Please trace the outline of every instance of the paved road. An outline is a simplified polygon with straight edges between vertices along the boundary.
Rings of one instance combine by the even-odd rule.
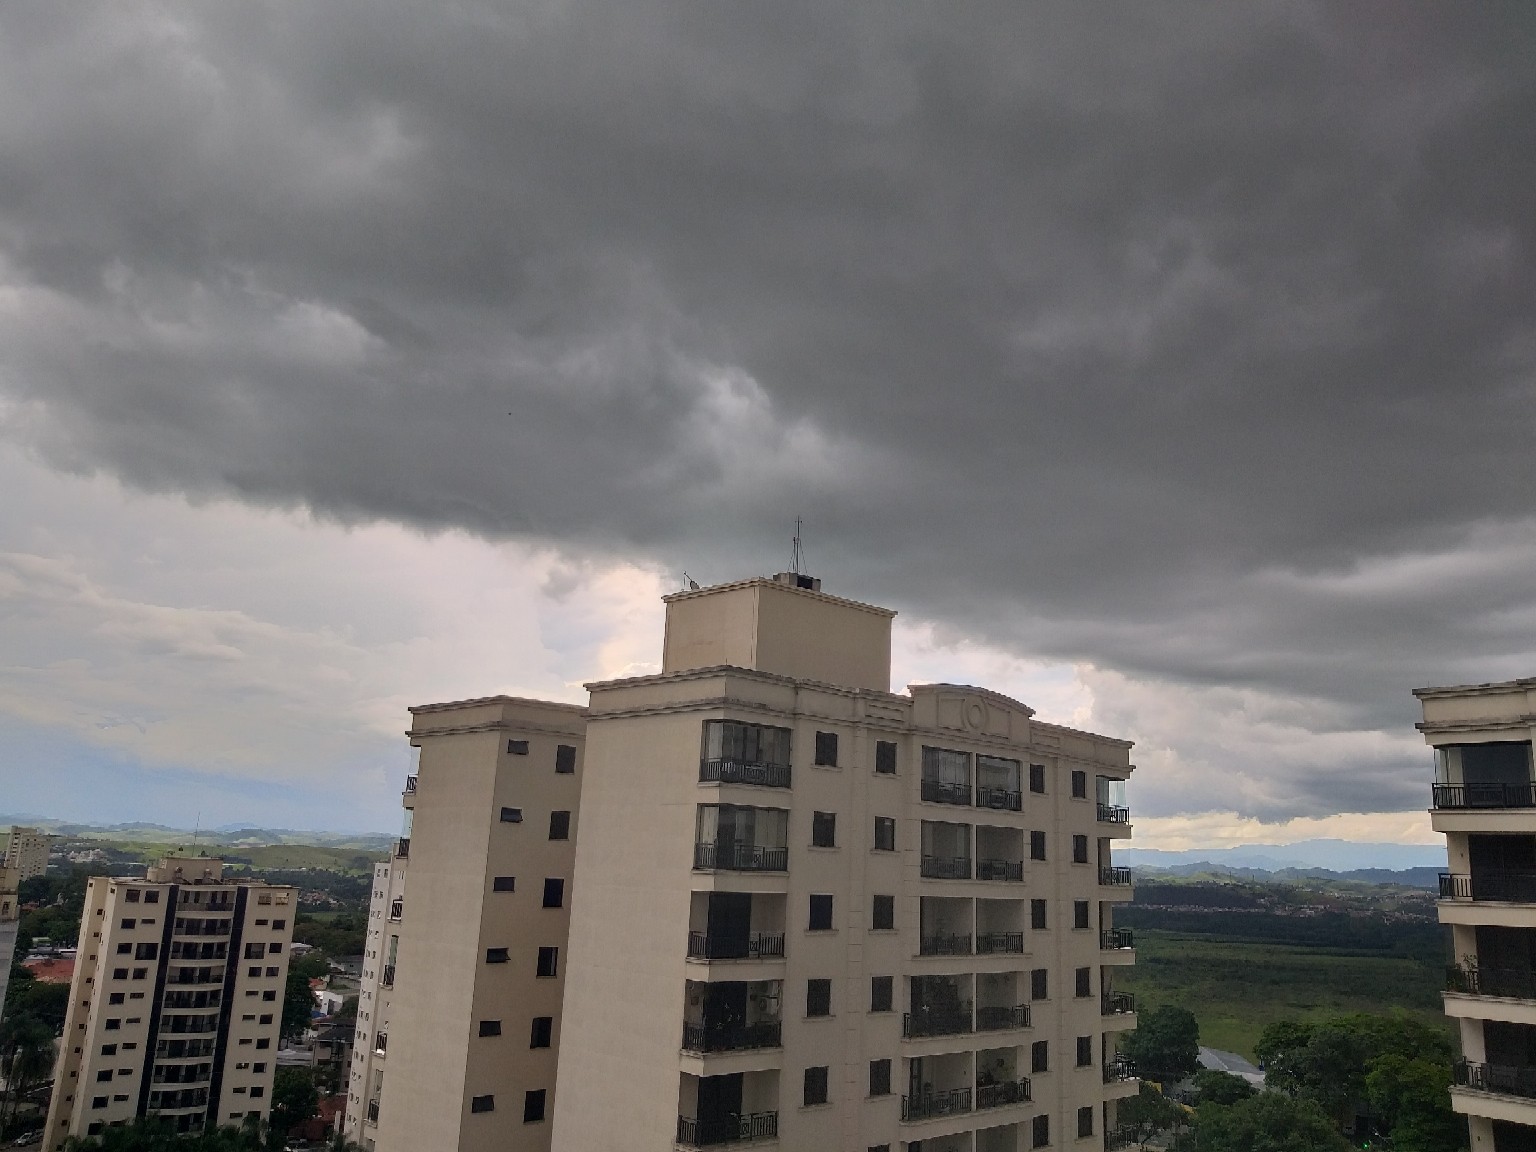
[[[1261,1088],[1264,1084],[1264,1075],[1262,1071],[1239,1054],[1202,1047],[1198,1050],[1200,1067],[1226,1072],[1240,1077]]]

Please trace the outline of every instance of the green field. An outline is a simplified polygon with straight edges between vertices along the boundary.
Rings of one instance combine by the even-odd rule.
[[[1172,1004],[1190,1009],[1199,1021],[1202,1044],[1253,1057],[1253,1047],[1265,1025],[1281,1019],[1310,1020],[1348,1012],[1390,1013],[1399,1010],[1449,1032],[1450,1026],[1441,1010],[1442,969],[1407,958],[1248,942],[1138,928],[1136,966],[1115,971],[1115,990],[1134,992],[1140,1009]]]

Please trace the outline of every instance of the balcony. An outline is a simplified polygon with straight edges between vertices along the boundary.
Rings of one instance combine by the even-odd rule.
[[[695,843],[694,864],[695,869],[707,870],[787,872],[788,853],[787,846],[750,845],[738,843],[721,844],[716,842]]]
[[[925,956],[967,956],[972,954],[972,939],[971,934],[941,933],[920,935],[919,954]]]
[[[397,898],[392,901],[389,912],[388,919],[391,922],[400,922],[403,918],[403,898]]]
[[[366,1115],[367,1122],[371,1124],[377,1125],[379,1116],[380,1101],[378,1097],[368,1101]]]
[[[1100,802],[1097,806],[1097,822],[1121,825],[1130,825],[1130,811],[1128,807],[1108,804]]]
[[[971,1003],[967,1001],[950,1009],[929,1008],[919,1008],[903,1016],[903,1038],[922,1038],[926,1037],[969,1034],[973,1031]]]
[[[1445,784],[1432,784],[1432,806],[1436,809],[1500,809],[1536,807],[1536,783],[1479,783]]]
[[[995,810],[1018,812],[1022,810],[1022,795],[1020,791],[1009,789],[979,786],[976,795],[976,807]]]
[[[976,1009],[976,1030],[983,1032],[1029,1028],[1031,1024],[1030,1004],[1020,1004],[1011,1006],[983,1006]]]
[[[381,986],[388,988],[392,988],[395,981],[395,965],[391,964],[383,966],[381,980]]]
[[[1136,1075],[1135,1064],[1129,1058],[1117,1057],[1103,1066],[1103,1080],[1106,1085],[1128,1081],[1134,1079]]]
[[[976,1091],[976,1109],[980,1110],[1031,1102],[1031,1086],[1028,1077],[1023,1079],[978,1085]]]
[[[1522,903],[1536,903],[1536,871],[1519,871],[1489,870],[1470,875],[1449,873],[1441,873],[1439,877],[1440,899]]]
[[[1467,995],[1536,1000],[1536,973],[1529,969],[1483,968],[1472,965],[1453,965],[1446,968],[1446,991]]]
[[[415,795],[418,787],[418,775],[407,775],[404,791],[404,795]]]
[[[932,879],[969,880],[971,872],[971,860],[967,857],[932,856],[924,855],[921,860],[921,876]]]
[[[1101,932],[1101,950],[1110,951],[1130,950],[1134,948],[1134,937],[1133,930],[1129,928],[1108,929]]]
[[[404,859],[409,857],[410,843],[410,838],[406,837],[402,837],[397,842],[395,853],[395,857]]]
[[[987,859],[978,859],[976,867],[976,879],[982,881],[1023,881],[1023,860]]]
[[[1453,1086],[1479,1091],[1536,1100],[1536,1067],[1491,1064],[1459,1060],[1453,1067]]]
[[[958,1088],[947,1091],[927,1093],[916,1096],[903,1096],[901,1120],[906,1121],[915,1121],[971,1112],[972,1106],[972,1088]]]
[[[1101,997],[1102,1016],[1115,1016],[1133,1014],[1135,1010],[1134,995],[1127,993],[1106,993]]]
[[[969,784],[954,783],[933,779],[924,778],[921,782],[920,796],[923,801],[970,807],[972,792]]]
[[[775,1110],[756,1113],[729,1116],[722,1119],[698,1119],[682,1116],[678,1117],[677,1142],[685,1147],[698,1148],[753,1141],[776,1139],[778,1134],[778,1114]]]
[[[700,783],[740,784],[763,787],[782,788],[791,788],[791,768],[789,764],[754,762],[731,759],[701,759],[699,778]]]
[[[700,1054],[755,1050],[780,1047],[782,1040],[782,1021],[773,1020],[747,1024],[710,1025],[697,1022],[684,1022],[682,1048],[686,1051]]]
[[[1006,954],[1022,954],[1024,950],[1024,933],[1003,931],[979,933],[975,939],[975,950],[977,955]]]
[[[750,933],[745,936],[717,936],[702,932],[689,932],[687,956],[692,959],[715,960],[740,959],[782,959],[785,955],[785,934]]]
[[[1110,886],[1115,887],[1128,886],[1132,885],[1131,868],[1119,866],[1106,866],[1099,869],[1099,882],[1101,886]]]

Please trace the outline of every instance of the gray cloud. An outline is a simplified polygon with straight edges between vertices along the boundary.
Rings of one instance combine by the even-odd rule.
[[[714,579],[774,566],[791,516],[809,517],[812,559],[838,590],[894,604],[1016,650],[1090,663],[1148,684],[1241,688],[1300,711],[1283,779],[1261,788],[1262,763],[1238,764],[1234,807],[1267,814],[1401,806],[1396,778],[1423,768],[1380,750],[1371,772],[1341,779],[1333,733],[1403,730],[1416,684],[1530,673],[1536,626],[1529,576],[1533,530],[1536,244],[1536,26],[1525,6],[952,6],[561,4],[423,6],[340,1],[308,7],[10,4],[0,15],[0,407],[8,433],[60,468],[111,471],[142,487],[310,506],[339,519],[382,517],[652,557]]]

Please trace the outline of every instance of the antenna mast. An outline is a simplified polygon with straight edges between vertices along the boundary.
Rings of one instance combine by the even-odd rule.
[[[798,515],[796,519],[792,547],[791,571],[797,575],[801,574],[804,561],[801,538],[802,526],[802,518]]]

